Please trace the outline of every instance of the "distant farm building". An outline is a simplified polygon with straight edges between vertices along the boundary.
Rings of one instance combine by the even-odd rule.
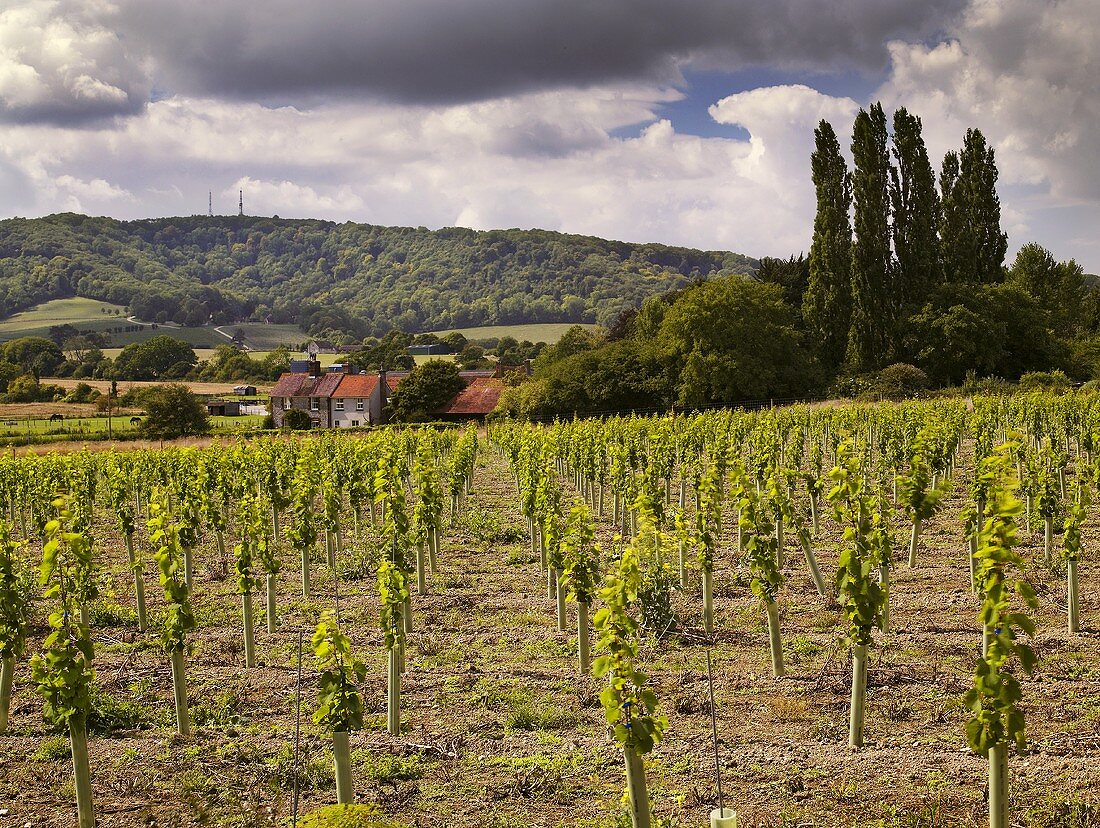
[[[307,343],[306,352],[310,358],[315,358],[320,354],[336,354],[339,352],[334,344],[326,340],[317,340]]]
[[[209,416],[240,416],[241,412],[241,403],[237,400],[212,399],[207,401],[206,405]]]
[[[271,411],[277,428],[282,426],[284,412],[292,407],[307,412],[314,428],[351,428],[383,424],[386,420],[388,398],[409,372],[353,373],[349,364],[340,371],[324,371],[314,359],[305,373],[283,373],[270,392]],[[434,414],[441,420],[484,419],[495,409],[504,388],[503,382],[490,371],[468,371],[459,374],[467,386]]]
[[[233,387],[233,393],[239,396],[257,396],[257,390],[256,386],[248,385],[239,385]]]
[[[453,353],[453,349],[444,343],[433,343],[429,344],[412,345],[408,346],[406,350],[409,355],[414,356],[422,356],[449,355]]]

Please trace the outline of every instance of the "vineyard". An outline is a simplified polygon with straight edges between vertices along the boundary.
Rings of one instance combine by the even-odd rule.
[[[211,446],[0,458],[0,826],[325,826],[323,806],[358,803],[376,826],[634,826],[790,826],[917,827],[1100,826],[1095,754],[1100,744],[1099,568],[1093,503],[1100,480],[1100,396],[1079,394],[584,420],[537,426],[500,421],[485,430],[428,428],[218,443]]]

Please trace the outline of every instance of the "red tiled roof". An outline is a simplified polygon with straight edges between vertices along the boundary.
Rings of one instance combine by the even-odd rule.
[[[336,389],[332,394],[333,397],[344,398],[366,398],[373,395],[378,386],[378,374],[341,374],[342,379]]]
[[[467,387],[458,393],[447,406],[438,410],[435,414],[457,416],[484,416],[490,414],[496,407],[505,386],[501,381],[491,377],[464,377],[467,381]]]

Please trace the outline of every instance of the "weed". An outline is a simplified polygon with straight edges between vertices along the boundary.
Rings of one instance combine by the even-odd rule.
[[[240,688],[235,685],[224,690],[208,700],[205,696],[191,708],[192,721],[196,726],[225,731],[234,731],[241,723],[240,709],[242,704]]]
[[[298,758],[297,774],[295,775],[295,760],[294,745],[289,742],[285,744],[271,762],[269,766],[274,782],[283,790],[293,790],[296,775],[299,789],[306,790],[320,790],[333,788],[335,784],[332,760],[318,739],[303,739],[300,746],[301,752]]]
[[[913,712],[912,708],[904,699],[898,698],[888,700],[880,706],[883,715],[888,721],[897,722],[908,721],[912,716]]]
[[[55,761],[64,759],[70,757],[70,745],[68,739],[62,736],[51,736],[43,740],[40,744],[38,750],[30,757],[35,761]]]
[[[88,609],[90,625],[95,629],[117,627],[137,627],[137,615],[135,610],[120,605],[112,601],[93,601]]]
[[[784,651],[788,660],[793,664],[797,664],[814,657],[821,653],[823,648],[802,634],[798,634],[784,642]]]
[[[1026,805],[1021,803],[1021,809],[1026,819],[1025,824],[1032,828],[1097,828],[1100,824],[1100,806],[1092,803],[1073,800],[1060,800],[1049,794],[1045,798]]]
[[[523,703],[513,707],[509,710],[506,725],[509,730],[523,730],[528,731],[561,729],[572,726],[575,721],[575,716],[553,705],[541,706],[536,706]]]
[[[806,703],[801,697],[775,696],[767,699],[767,704],[774,718],[783,722],[805,722],[811,717]]]
[[[472,504],[469,508],[453,522],[455,526],[462,529],[475,540],[485,545],[494,545],[516,543],[524,539],[526,534],[522,527],[514,523],[507,523],[497,514],[478,504]]]
[[[105,735],[121,731],[139,729],[152,726],[154,717],[149,707],[133,697],[126,697],[113,695],[99,685],[93,685],[91,695],[91,710],[87,721],[88,731],[93,734]],[[131,693],[135,692],[131,687]]]
[[[403,757],[388,753],[375,753],[368,750],[358,750],[353,752],[352,757],[362,770],[365,777],[380,783],[393,783],[399,781],[420,779],[427,770],[420,754]]]
[[[508,553],[505,559],[505,564],[511,566],[524,566],[534,564],[537,558],[528,548],[522,546],[511,549]]]
[[[377,567],[381,557],[381,536],[371,536],[361,543],[342,551],[337,562],[341,580],[348,581],[370,580],[376,577]]]

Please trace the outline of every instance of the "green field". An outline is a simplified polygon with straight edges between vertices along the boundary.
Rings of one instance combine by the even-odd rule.
[[[284,345],[293,351],[303,344],[309,341],[310,337],[296,325],[285,324],[242,323],[223,326],[223,330],[232,333],[239,331],[244,338],[248,346],[257,351],[269,351]]]
[[[499,326],[488,326],[438,331],[433,332],[440,336],[453,332],[459,332],[469,340],[498,339],[509,335],[518,341],[543,342],[551,344],[556,343],[568,329],[575,325],[571,323],[538,323],[530,324]],[[580,327],[591,329],[598,327],[593,324],[584,324]]]
[[[198,361],[207,361],[213,358],[216,351],[212,348],[193,347]],[[335,363],[341,355],[335,354],[319,354],[318,359],[322,366],[326,367]],[[256,361],[261,361],[269,355],[271,351],[249,351],[247,356]],[[121,353],[121,347],[103,349],[104,356],[114,359]],[[291,351],[291,359],[305,359],[304,353]]]
[[[84,298],[67,298],[44,303],[0,321],[0,342],[26,336],[48,337],[50,326],[69,324],[78,329],[110,333],[112,345],[120,348],[128,344],[143,341],[161,334],[168,334],[197,347],[213,348],[230,340],[214,332],[213,327],[183,328],[145,323],[143,331],[114,332],[114,328],[124,328],[136,324],[127,320],[125,307]],[[103,313],[104,309],[110,310],[110,314]]]
[[[67,417],[63,422],[52,422],[47,418],[25,418],[0,420],[0,436],[38,435],[49,434],[63,435],[68,434],[85,434],[90,437],[108,434],[108,424],[106,416],[94,416],[92,417]],[[249,430],[260,427],[264,419],[264,415],[243,415],[239,416],[210,416],[214,433],[223,433]],[[132,433],[138,428],[130,423],[130,415],[117,415],[112,418],[111,429],[115,434]]]
[[[191,344],[200,360],[210,359],[216,346],[230,344],[230,339],[209,326],[190,328],[146,323],[143,331],[113,332],[114,328],[134,325],[126,320],[124,307],[85,298],[69,298],[49,301],[0,321],[0,342],[26,336],[48,337],[50,326],[70,324],[79,329],[110,332],[112,346],[103,350],[106,355],[115,358],[124,346],[160,335],[168,335]],[[261,359],[277,347],[286,346],[294,352],[310,338],[299,328],[291,324],[242,323],[220,326],[223,331],[230,334],[240,332],[254,359]],[[540,323],[455,329],[469,340],[475,341],[510,336],[520,341],[555,343],[573,325],[565,323]],[[321,364],[328,365],[335,361],[335,355],[321,355]],[[439,336],[452,332],[448,330],[434,332]],[[587,324],[582,326],[591,329],[598,326]],[[418,364],[426,359],[417,357]]]
[[[0,320],[0,341],[30,335],[44,335],[52,325],[70,324],[79,328],[95,327],[97,330],[125,324],[125,307],[87,298],[69,298],[50,301]]]
[[[50,327],[67,323],[80,330],[106,331],[110,334],[112,347],[104,350],[112,357],[124,346],[160,335],[169,335],[186,342],[195,348],[213,351],[218,345],[229,344],[231,340],[210,326],[188,328],[142,322],[145,330],[116,332],[112,329],[135,325],[127,320],[125,307],[91,299],[77,297],[49,301],[0,321],[0,342],[26,336],[48,337]],[[254,351],[266,352],[283,345],[295,349],[310,338],[294,324],[243,323],[223,326],[222,330],[230,334],[240,331],[247,345]]]

